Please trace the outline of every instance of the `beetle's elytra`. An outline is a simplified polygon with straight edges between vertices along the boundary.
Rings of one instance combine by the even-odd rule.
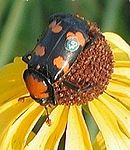
[[[83,90],[76,85],[64,79],[63,78],[64,75],[68,73],[71,67],[76,60],[78,56],[87,46],[91,46],[91,43],[92,45],[94,39],[90,40],[88,39],[88,35],[91,34],[90,31],[89,26],[86,21],[77,16],[62,14],[57,14],[50,17],[49,26],[44,38],[43,35],[32,51],[24,56],[23,57],[22,59],[28,64],[28,68],[24,72],[23,77],[30,95],[34,100],[40,104],[45,106],[49,104],[56,105],[55,88],[54,90],[53,84],[58,80],[62,79],[64,84],[70,88],[77,91],[77,92],[81,92],[87,90],[88,86],[84,87],[83,86]]]

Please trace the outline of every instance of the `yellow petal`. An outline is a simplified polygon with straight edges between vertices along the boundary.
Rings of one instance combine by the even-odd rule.
[[[110,32],[105,32],[104,35],[107,40],[112,48],[112,49],[117,48],[118,48],[123,51],[128,55],[128,56],[130,60],[130,46],[118,35],[114,33]]]
[[[128,56],[124,51],[119,48],[112,48],[112,51],[114,56],[114,60],[117,61],[129,61],[130,60]]]
[[[130,111],[127,109],[120,103],[110,96],[104,93],[105,94],[102,94],[99,98],[100,101],[106,105],[109,109],[110,110],[113,112],[116,117],[118,122],[120,126],[124,131],[126,135],[130,138]]]
[[[112,80],[109,84],[107,88],[107,93],[113,96],[124,105],[129,109],[130,109],[130,93],[129,95],[130,91],[130,61],[117,61],[115,64],[114,73],[112,75]]]
[[[6,76],[5,75],[7,76],[6,77],[10,78],[10,74],[12,77],[14,73],[15,74],[18,76],[21,72],[22,73],[24,69],[25,71],[26,66],[27,65],[23,62],[21,57],[16,57],[14,60],[14,62],[6,65],[2,68],[1,67],[0,75],[0,79]],[[15,72],[10,72],[13,70]],[[4,72],[5,74],[3,74]]]
[[[120,91],[109,92],[111,91],[106,91],[107,93],[115,98],[116,98],[116,100],[120,102],[122,104],[129,110],[130,110],[130,96],[127,95],[119,92]]]
[[[108,84],[107,89],[107,91],[113,92],[117,92],[123,95],[125,95],[130,96],[130,85],[123,83],[124,82],[114,81],[113,80]]]
[[[67,129],[66,133],[66,137],[65,150],[77,150],[75,149],[80,150],[80,149],[83,150],[91,150],[92,148],[91,141],[90,143],[90,138],[87,127],[83,118],[81,111],[78,106],[70,106],[69,114],[68,119]]]
[[[43,112],[43,107],[39,106],[39,104],[35,103],[33,103],[33,105],[29,107],[27,111],[21,115],[18,119],[14,121],[6,132],[5,137],[4,135],[3,142],[1,144],[1,149],[12,150],[10,149],[20,150],[24,148],[27,138],[29,134],[33,128],[35,124],[39,118],[40,116]]]
[[[112,80],[107,87],[107,88],[106,92],[111,95],[114,96],[114,97],[128,108],[130,109],[130,85],[126,84],[121,82],[115,81]]]
[[[0,91],[0,105],[1,105],[5,102],[7,102],[13,99],[20,97],[22,95],[26,94],[27,92],[27,90],[24,84],[22,75],[24,70],[25,70],[25,63],[22,62],[21,58],[16,58],[14,61],[14,63],[9,64],[3,67],[0,71],[0,88],[1,86]]]
[[[18,100],[16,99],[12,101],[11,101],[7,103],[6,103],[0,107],[0,144],[1,142],[3,139],[3,138],[6,134],[8,129],[19,116],[24,112],[32,105],[32,101],[29,99],[27,99],[24,103],[18,102]]]
[[[26,144],[30,143],[32,140],[36,135],[36,132],[35,134],[32,130],[29,134],[28,138],[27,139]]]
[[[122,61],[116,61],[114,65],[114,67],[118,68],[119,67],[126,67],[130,68],[130,61],[124,61],[126,60]]]
[[[90,111],[92,114],[102,134],[104,138],[107,149],[108,150],[128,150],[130,146],[130,139],[124,134],[121,131],[116,120],[116,118],[112,112],[101,102],[100,101],[95,99],[91,102],[88,103]]]
[[[34,138],[28,145],[25,149],[28,150],[52,150],[57,149],[60,139],[65,130],[66,125],[67,121],[68,113],[68,108],[65,106],[57,106],[51,113],[49,117],[50,117],[51,121],[51,126],[48,126],[46,122],[43,125],[37,134]]]
[[[100,131],[97,135],[93,145],[93,150],[106,150],[106,147],[104,139]]]
[[[130,80],[129,76],[126,76],[128,75],[124,73],[126,72],[122,73],[122,75],[113,74],[112,76],[112,80],[119,82],[121,82],[125,84],[129,84],[130,86]]]
[[[115,67],[114,70],[114,74],[119,75],[125,76],[130,79],[130,64],[129,62],[129,66],[125,67],[126,66],[120,67]]]
[[[119,61],[121,62],[117,62],[114,68],[114,71],[112,75],[112,79],[115,79],[121,81],[125,81],[125,79],[127,83],[130,82],[130,61]]]

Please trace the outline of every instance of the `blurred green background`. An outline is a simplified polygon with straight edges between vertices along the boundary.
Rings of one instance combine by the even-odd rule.
[[[103,32],[106,31],[110,31],[115,32],[123,37],[129,44],[130,42],[130,4],[129,0],[0,0],[0,67],[7,63],[13,61],[14,56],[20,56],[24,55],[27,51],[32,49],[35,46],[37,39],[41,33],[45,31],[48,25],[49,16],[53,14],[53,13],[62,12],[74,14],[79,14],[80,16],[84,16],[87,20],[96,21],[99,26]]]

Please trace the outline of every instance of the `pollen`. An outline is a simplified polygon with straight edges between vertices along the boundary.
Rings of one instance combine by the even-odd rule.
[[[55,86],[56,95],[58,104],[62,104],[71,105],[75,104],[79,105],[83,104],[87,104],[88,101],[92,101],[94,98],[98,98],[98,96],[102,94],[106,89],[109,82],[111,78],[112,72],[113,74],[114,61],[112,52],[105,38],[100,31],[100,30],[95,23],[88,23],[90,27],[90,30],[92,34],[89,35],[89,40],[94,39],[93,35],[95,35],[95,39],[90,46],[80,53],[75,62],[72,66],[68,73],[65,75],[63,80],[60,80],[56,82],[54,86]],[[62,82],[64,79],[72,83],[77,86],[80,89],[77,91],[67,86]],[[85,90],[85,87],[89,87],[87,88]]]

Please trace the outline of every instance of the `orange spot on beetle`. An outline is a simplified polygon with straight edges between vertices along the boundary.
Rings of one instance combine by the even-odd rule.
[[[56,20],[52,21],[49,25],[49,28],[53,28],[56,24]]]
[[[59,69],[61,69],[64,63],[64,61],[63,57],[59,56],[53,60],[53,64]]]
[[[68,32],[66,36],[67,38],[72,36],[72,37],[76,35],[72,32]]]
[[[35,49],[35,54],[38,56],[44,56],[45,54],[45,47],[39,44],[39,46],[38,44],[36,48]]]
[[[33,75],[30,75],[26,77],[25,81],[27,88],[31,95],[35,97],[36,98],[40,98],[38,99],[44,98],[48,98],[49,96],[49,94],[44,92],[48,91],[47,90],[47,87],[44,83],[43,81],[39,81],[38,79],[33,77]]]
[[[64,57],[59,56],[53,60],[53,64],[59,69],[63,69],[64,73],[66,73],[68,71],[69,67],[69,63],[62,58]]]
[[[84,46],[85,44],[85,39],[82,33],[80,32],[76,32],[76,37],[78,38],[78,42],[79,41],[81,46]]]
[[[58,32],[62,31],[62,26],[60,24],[62,23],[60,22],[56,24],[56,21],[53,21],[49,26],[50,29],[51,27],[52,32],[56,33],[60,33]]]
[[[85,41],[86,41],[82,33],[80,32],[72,33],[74,32],[68,32],[66,36],[68,38],[66,39],[71,39],[72,37],[76,37],[78,39],[79,43],[82,47],[85,45]]]

